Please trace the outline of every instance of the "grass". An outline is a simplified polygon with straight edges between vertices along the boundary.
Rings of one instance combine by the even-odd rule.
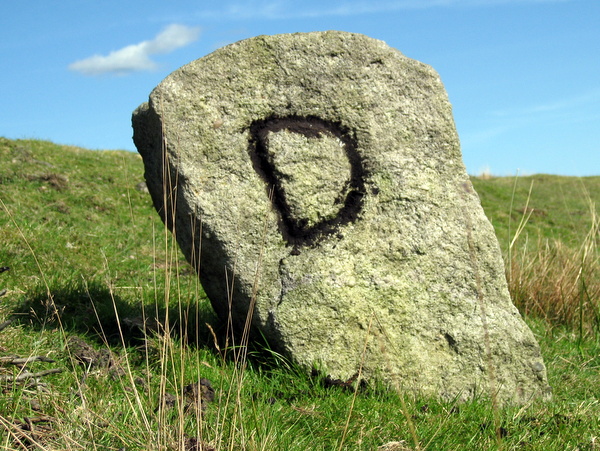
[[[544,318],[550,328],[555,324],[566,325],[577,330],[580,339],[584,336],[597,337],[600,333],[600,254],[599,250],[600,220],[597,207],[600,203],[600,177],[576,178],[544,175],[526,177],[473,179],[474,186],[481,198],[485,211],[494,227],[505,254],[509,287],[513,301],[524,315]]]
[[[235,359],[239,350],[216,338],[225,335],[226,327],[217,320],[196,278],[160,221],[143,186],[143,165],[138,155],[126,152],[92,151],[33,140],[14,141],[0,138],[0,265],[11,269],[0,274],[0,289],[8,290],[0,300],[0,323],[13,319],[0,333],[0,358],[46,356],[54,362],[36,361],[21,366],[0,361],[0,449],[197,450],[377,450],[532,449],[549,450],[600,450],[600,360],[598,226],[596,205],[600,202],[600,177],[574,178],[541,175],[532,177],[472,179],[485,210],[495,228],[506,257],[511,294],[539,340],[554,393],[552,402],[494,410],[486,399],[460,405],[413,397],[374,386],[361,388],[330,383],[320,375],[307,375],[263,345],[249,348],[248,360]],[[202,379],[208,379],[214,391],[214,401],[191,390]],[[34,373],[53,369],[62,371],[17,382],[10,380],[28,371]]]

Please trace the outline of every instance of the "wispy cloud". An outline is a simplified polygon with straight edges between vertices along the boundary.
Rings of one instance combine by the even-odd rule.
[[[580,113],[585,114],[588,118],[590,107],[597,111],[597,108],[600,103],[600,89],[595,89],[584,93],[565,98],[553,100],[548,102],[508,109],[498,110],[490,112],[490,116],[498,118],[511,118],[518,119],[546,117],[549,115],[563,115],[567,114],[570,116]]]
[[[542,103],[525,105],[518,107],[491,111],[482,115],[479,122],[460,132],[461,142],[464,148],[478,148],[494,141],[498,142],[502,137],[517,133],[519,130],[558,127],[564,128],[573,124],[596,123],[600,120],[599,108],[600,104],[600,89],[595,89],[571,96]]]
[[[474,129],[468,129],[464,131],[461,131],[460,135],[461,145],[464,147],[470,147],[474,148],[483,144],[490,142],[509,131],[512,127],[502,124],[498,125],[490,126],[486,128]]]
[[[440,7],[482,7],[506,4],[535,4],[569,2],[575,0],[382,0],[343,0],[329,3],[307,1],[301,2],[286,0],[256,0],[241,2],[242,1],[226,2],[219,10],[206,10],[199,13],[200,17],[209,18],[248,19],[257,18],[277,20],[296,18],[311,18],[333,16],[349,16],[397,11],[413,9],[424,9]]]
[[[111,52],[107,55],[95,55],[85,59],[74,62],[69,65],[69,69],[87,75],[96,75],[108,73],[121,75],[139,71],[154,70],[159,66],[149,57],[153,55],[169,53],[179,48],[190,44],[198,39],[200,31],[199,27],[189,27],[178,24],[172,24],[167,27],[153,39],[124,47],[118,50]]]

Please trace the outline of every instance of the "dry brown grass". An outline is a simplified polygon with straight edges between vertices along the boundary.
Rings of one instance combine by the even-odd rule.
[[[578,331],[580,338],[592,334],[600,334],[600,250],[598,246],[600,237],[599,220],[593,204],[590,209],[592,218],[590,230],[579,246],[570,247],[557,240],[541,239],[533,245],[526,241],[521,245],[517,235],[511,245],[510,257],[507,263],[507,277],[513,301],[522,313],[543,318],[550,325],[567,325]]]

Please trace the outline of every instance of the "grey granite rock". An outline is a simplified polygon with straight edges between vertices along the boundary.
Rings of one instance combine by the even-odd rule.
[[[307,369],[316,365],[334,378],[347,379],[360,370],[362,377],[382,380],[397,388],[448,399],[467,399],[496,392],[500,402],[525,402],[534,396],[550,397],[546,371],[536,340],[510,300],[499,245],[464,169],[450,104],[438,74],[431,67],[408,58],[384,43],[361,35],[334,31],[257,37],[226,46],[173,72],[152,91],[149,102],[141,105],[133,114],[134,141],[145,162],[147,183],[155,205],[198,274],[216,312],[242,328],[248,318],[276,348]]]

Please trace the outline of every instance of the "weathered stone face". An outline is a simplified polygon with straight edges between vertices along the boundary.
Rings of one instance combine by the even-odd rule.
[[[309,370],[314,364],[335,378],[348,379],[360,369],[364,377],[385,380],[392,386],[448,399],[463,399],[496,391],[501,402],[523,402],[536,395],[549,396],[546,372],[536,341],[510,300],[498,243],[463,166],[450,105],[438,74],[428,66],[407,58],[381,41],[343,32],[314,33],[257,37],[227,46],[172,73],[150,94],[150,100],[133,112],[134,140],[146,166],[146,178],[155,206],[175,235],[188,260],[196,267],[205,290],[218,314],[242,326],[248,317],[275,347]]]

